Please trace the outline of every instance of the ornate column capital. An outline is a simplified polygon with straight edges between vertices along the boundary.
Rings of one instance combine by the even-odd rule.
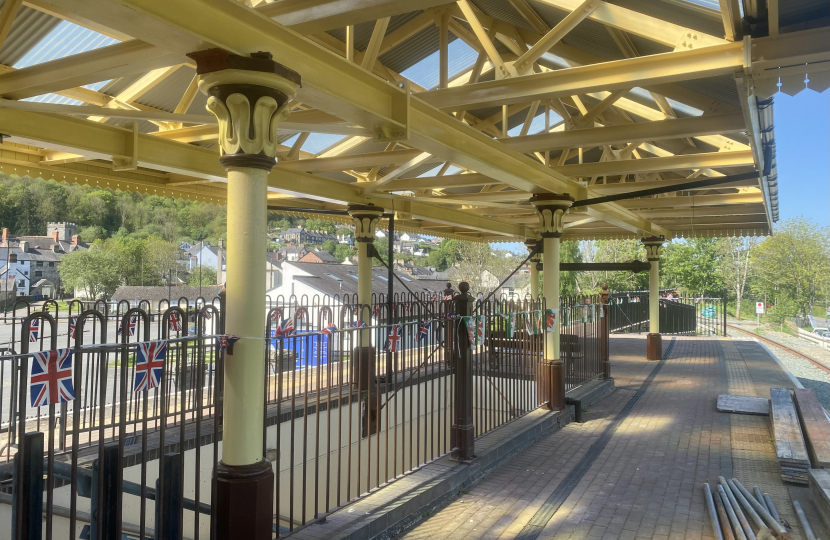
[[[377,224],[383,212],[382,208],[370,205],[349,205],[348,212],[353,219],[355,224],[355,240],[358,242],[373,242],[375,238],[375,233]]]
[[[525,239],[524,243],[528,251],[536,250],[536,253],[530,258],[529,262],[532,264],[539,262],[541,258],[541,254],[543,253],[543,242],[537,239]]]
[[[651,237],[643,238],[641,242],[646,251],[646,257],[648,261],[659,261],[663,246],[666,241],[664,237],[660,236],[661,237]]]
[[[542,238],[558,238],[562,236],[564,231],[564,226],[563,219],[575,199],[568,194],[546,194],[536,194],[529,201],[534,205],[539,221],[540,234]]]
[[[199,90],[208,97],[206,109],[215,115],[219,123],[220,161],[225,168],[246,167],[270,170],[274,167],[277,148],[277,126],[289,113],[288,101],[294,97],[301,82],[299,74],[273,61],[270,52],[253,53],[250,57],[235,55],[221,49],[211,49],[188,54],[197,62],[197,73],[200,77]]]

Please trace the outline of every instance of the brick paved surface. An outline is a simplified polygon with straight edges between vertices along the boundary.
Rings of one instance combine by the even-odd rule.
[[[770,493],[785,518],[791,507],[786,489],[777,477],[774,449],[769,437],[767,418],[716,413],[716,395],[730,391],[747,395],[768,395],[769,386],[781,383],[783,374],[755,353],[758,345],[699,338],[677,338],[672,353],[628,415],[622,420],[605,447],[549,520],[543,518],[542,530],[527,527],[537,513],[544,514],[551,495],[625,406],[658,364],[645,361],[644,337],[612,337],[612,372],[618,389],[585,413],[585,424],[574,423],[543,439],[460,495],[455,501],[405,535],[406,540],[547,538],[565,539],[614,538],[692,539],[713,537],[702,498],[702,483],[717,484],[719,475],[737,477]],[[664,337],[664,348],[672,338]]]

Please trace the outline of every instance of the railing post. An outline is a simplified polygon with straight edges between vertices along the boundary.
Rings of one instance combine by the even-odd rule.
[[[103,454],[103,465],[98,458],[93,462],[91,487],[92,491],[90,504],[91,510],[90,540],[116,540],[120,538],[117,529],[117,512],[119,505],[118,489],[119,451],[118,443],[105,446]]]
[[[163,484],[156,480],[156,506],[155,539],[160,540],[178,540],[182,538],[180,527],[182,512],[183,487],[181,483],[182,475],[182,459],[180,453],[171,453],[163,456],[161,466],[163,470]],[[196,519],[199,519],[198,513]]]
[[[20,450],[14,457],[16,469],[13,482],[13,539],[18,540],[40,540],[42,536],[43,510],[43,460],[44,446],[43,433],[37,432],[24,433],[19,446]]]
[[[727,321],[727,289],[724,289],[723,292],[722,309],[723,313],[722,320],[722,337],[727,335],[726,329]]]
[[[460,460],[469,460],[475,458],[474,443],[473,407],[472,382],[472,351],[470,347],[467,329],[456,326],[457,330],[451,345],[455,350],[455,381],[454,398],[456,415],[451,433],[451,444],[454,450],[455,457]],[[460,293],[453,298],[455,314],[461,317],[471,317],[475,300],[469,293],[469,284],[462,281],[459,285]]]
[[[601,321],[599,327],[600,336],[601,364],[601,368],[603,379],[607,380],[611,380],[610,367],[610,317],[608,285],[603,284],[601,294],[601,301],[602,305],[600,307],[603,311],[604,316]]]

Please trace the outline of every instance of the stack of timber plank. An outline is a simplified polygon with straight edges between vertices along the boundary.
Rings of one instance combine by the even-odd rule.
[[[810,469],[809,474],[810,497],[811,501],[821,517],[828,529],[830,529],[830,469]]]
[[[830,468],[830,422],[825,414],[812,389],[795,389],[794,393],[797,410],[803,431],[807,450],[814,468]]]
[[[771,401],[771,418],[778,460],[781,471],[781,476],[784,481],[802,484],[808,484],[808,471],[810,467],[810,462],[796,409],[789,388],[770,388]]]

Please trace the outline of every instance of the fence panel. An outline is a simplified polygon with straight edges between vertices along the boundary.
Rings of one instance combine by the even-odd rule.
[[[47,311],[36,311],[26,304],[16,305],[9,329],[15,341],[6,346],[0,360],[0,490],[9,489],[14,475],[13,460],[23,433],[44,433],[46,538],[102,538],[108,529],[139,536],[154,536],[158,516],[163,516],[165,530],[177,529],[180,537],[210,538],[212,487],[215,464],[221,460],[223,368],[227,351],[222,349],[224,314],[220,299],[208,302],[163,302],[152,309],[149,302],[91,303],[72,302],[64,311],[50,304]],[[440,295],[394,296],[391,310],[382,294],[363,306],[354,297],[268,298],[267,324],[262,333],[265,384],[263,450],[275,469],[275,534],[286,534],[451,451],[455,404],[455,335],[463,328],[451,301]],[[477,438],[538,408],[543,395],[540,364],[545,356],[544,302],[501,298],[475,304],[484,328],[480,339],[472,341],[472,414]],[[597,298],[562,299],[559,321],[568,390],[601,376],[602,320]],[[42,406],[30,401],[31,369],[37,352],[67,349],[74,355],[71,376],[74,400]],[[152,360],[160,345],[163,341],[166,353],[158,358],[159,372],[154,376]],[[32,338],[33,321],[40,321]]]

